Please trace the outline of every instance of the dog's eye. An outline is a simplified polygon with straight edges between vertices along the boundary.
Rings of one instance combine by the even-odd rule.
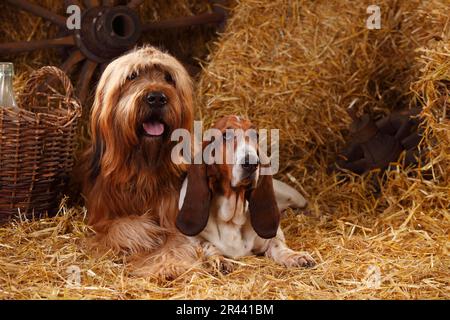
[[[171,84],[174,85],[175,85],[175,82],[171,74],[166,72],[165,75],[165,80],[166,82]]]
[[[126,78],[131,81],[136,79],[138,76],[139,75],[135,72],[133,72]]]

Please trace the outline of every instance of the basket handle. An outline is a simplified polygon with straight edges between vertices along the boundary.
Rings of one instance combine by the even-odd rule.
[[[25,103],[29,97],[33,97],[38,91],[42,90],[42,86],[45,82],[46,78],[51,78],[52,80],[48,81],[48,85],[51,85],[54,79],[59,80],[63,86],[65,93],[64,97],[67,103],[72,97],[76,99],[74,95],[74,90],[71,81],[68,77],[65,72],[58,68],[54,66],[45,66],[33,72],[30,76],[26,83],[23,92],[25,93],[21,96],[24,98],[21,102],[22,107],[28,104]]]

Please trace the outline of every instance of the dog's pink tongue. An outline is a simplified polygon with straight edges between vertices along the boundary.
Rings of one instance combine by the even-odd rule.
[[[157,121],[151,121],[143,124],[143,127],[145,131],[148,135],[157,136],[162,135],[164,132],[164,124],[161,123]]]

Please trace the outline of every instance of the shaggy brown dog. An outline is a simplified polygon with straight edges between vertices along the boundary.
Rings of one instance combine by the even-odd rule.
[[[110,63],[104,72],[99,82],[92,111],[91,122],[92,145],[87,152],[87,164],[84,191],[87,201],[89,222],[97,233],[96,244],[119,253],[125,253],[143,257],[138,264],[142,272],[171,278],[184,271],[196,260],[196,250],[175,228],[178,196],[184,168],[171,161],[171,150],[175,143],[169,140],[173,130],[179,128],[191,129],[193,118],[192,91],[191,80],[183,66],[173,57],[152,47],[146,47],[127,54]]]

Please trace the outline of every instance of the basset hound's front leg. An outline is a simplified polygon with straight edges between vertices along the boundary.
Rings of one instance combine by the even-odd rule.
[[[283,265],[287,267],[312,267],[316,265],[315,260],[306,252],[298,252],[291,249],[286,245],[283,233],[280,228],[277,233],[277,236],[269,241],[268,249],[265,254],[268,257],[272,259],[279,264]]]
[[[226,259],[217,247],[213,244],[207,241],[204,241],[198,238],[193,238],[193,240],[196,244],[200,246],[202,251],[202,255],[205,259],[207,264],[214,269],[222,273],[223,274],[227,274],[231,273],[234,269],[234,265],[230,260]]]

